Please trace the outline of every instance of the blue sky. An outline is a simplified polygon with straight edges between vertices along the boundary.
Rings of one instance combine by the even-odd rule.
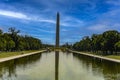
[[[41,39],[43,43],[54,44],[55,42],[55,37],[56,17],[56,13],[59,12],[60,14],[60,29],[61,27],[60,34],[60,39],[61,37],[60,43],[63,44],[67,42],[69,43],[73,43],[80,40],[81,38],[85,36],[89,36],[93,34],[98,34],[103,32],[107,30],[116,30],[120,31],[120,0],[0,0],[0,29],[1,29],[6,32],[7,32],[9,27],[14,27],[17,29],[21,30],[21,34],[24,35],[28,35]]]

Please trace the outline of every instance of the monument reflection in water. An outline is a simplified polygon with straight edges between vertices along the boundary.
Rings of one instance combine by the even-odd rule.
[[[55,80],[60,80],[58,79],[59,77],[59,51],[55,51]]]

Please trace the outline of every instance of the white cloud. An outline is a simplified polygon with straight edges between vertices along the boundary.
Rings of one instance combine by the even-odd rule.
[[[111,4],[116,6],[120,6],[120,0],[106,0],[106,3]]]
[[[88,30],[94,31],[101,32],[108,30],[109,30],[109,27],[105,25],[100,24],[96,24],[98,25],[95,25],[88,27]]]
[[[29,17],[28,15],[18,12],[10,11],[4,10],[0,10],[0,15],[11,17],[20,19],[29,20],[43,22],[51,23],[55,23],[55,21],[54,20],[41,18],[37,16],[31,16]]]
[[[56,20],[51,19],[38,16],[33,16],[27,15],[23,13],[11,11],[5,10],[0,10],[0,15],[5,16],[6,16],[14,18],[26,20],[31,21],[42,22],[56,24]],[[67,17],[61,18],[60,24],[61,26],[70,27],[76,27],[83,26],[84,22],[80,20],[79,19],[64,15],[65,16]],[[62,15],[62,17],[63,17],[63,16]],[[25,21],[24,20],[24,22],[25,22]]]
[[[2,26],[1,28],[0,26],[0,30],[3,30]]]
[[[56,22],[53,20],[42,19],[39,19],[35,21],[46,22],[55,24]]]
[[[26,15],[22,13],[15,12],[3,10],[0,10],[0,15],[12,17],[21,19],[25,19],[29,20],[30,18]]]
[[[61,29],[62,33],[63,32],[69,31],[66,29]]]
[[[42,29],[38,29],[36,30],[48,33],[55,33],[55,31],[49,30],[50,31]]]
[[[83,21],[76,18],[71,17],[67,16],[68,17],[63,17],[65,18],[61,19],[61,24],[62,26],[73,27],[79,27],[84,25],[84,22]],[[65,16],[66,16],[66,15],[65,14]]]
[[[91,31],[98,32],[102,32],[108,30],[118,30],[119,32],[120,28],[120,22],[119,24],[120,18],[120,14],[119,16],[120,12],[120,9],[118,8],[112,9],[114,8],[110,8],[110,10],[102,14],[97,16],[97,19],[92,23],[91,21],[92,25],[90,25],[87,29]],[[113,0],[109,0],[111,1]]]

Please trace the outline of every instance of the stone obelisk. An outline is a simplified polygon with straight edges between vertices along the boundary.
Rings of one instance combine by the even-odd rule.
[[[59,27],[60,28],[59,24],[60,26],[60,18],[59,20],[60,16],[58,12],[57,11],[57,15],[56,24],[56,47],[58,50],[59,46],[59,29],[60,31]]]

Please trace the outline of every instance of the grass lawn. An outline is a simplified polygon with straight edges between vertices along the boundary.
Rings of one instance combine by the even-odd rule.
[[[105,57],[115,59],[120,60],[120,55],[109,55],[105,56],[102,57]],[[83,52],[86,53],[91,54],[95,55],[93,54],[100,56],[102,56],[95,53],[89,52]]]
[[[3,58],[13,56],[24,54],[37,51],[39,50],[30,50],[28,51],[24,51],[12,52],[0,52],[0,58]]]
[[[120,56],[118,55],[110,55],[105,57],[110,58],[111,58],[120,60]]]

